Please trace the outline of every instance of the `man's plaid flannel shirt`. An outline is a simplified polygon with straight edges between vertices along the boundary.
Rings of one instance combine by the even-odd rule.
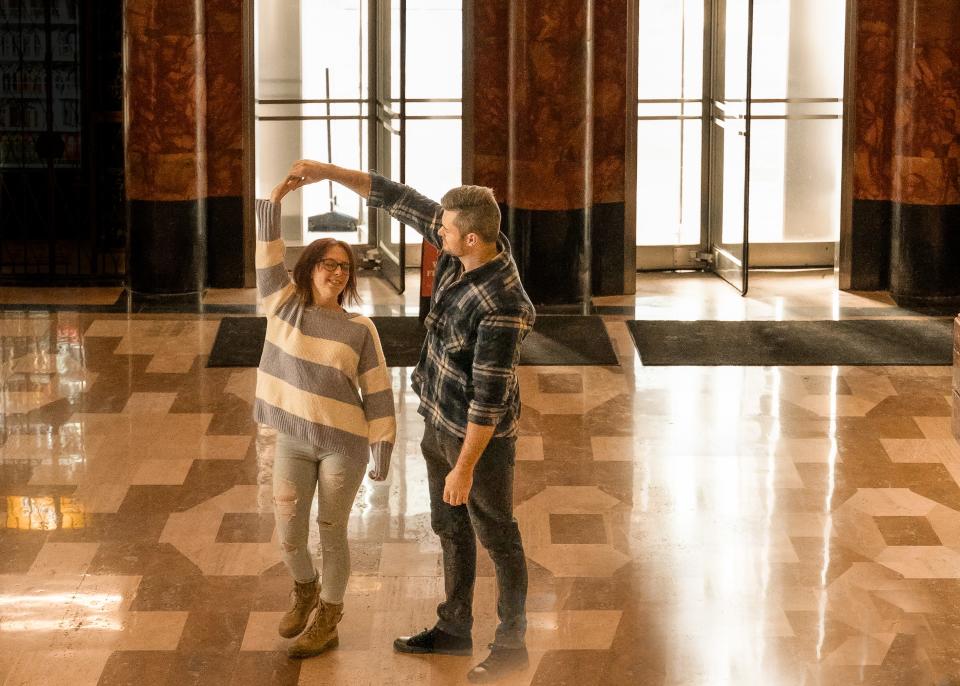
[[[520,412],[519,386],[516,373],[521,343],[532,327],[535,317],[534,308],[523,288],[507,239],[501,233],[498,243],[499,253],[493,260],[465,274],[460,259],[442,251],[436,265],[430,311],[424,323],[428,333],[412,378],[413,388],[420,398],[419,412],[432,426],[463,438],[469,421],[481,425],[495,425],[494,437],[515,436]],[[401,222],[416,229],[432,244],[441,249],[439,234],[443,211],[440,205],[406,186],[371,173],[372,185],[367,205],[384,209]]]

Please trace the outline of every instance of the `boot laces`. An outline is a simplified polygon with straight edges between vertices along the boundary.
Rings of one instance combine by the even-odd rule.
[[[330,628],[325,626],[326,622],[323,619],[328,619],[332,621],[338,619],[336,609],[320,600],[317,606],[316,615],[313,622],[307,631],[313,635],[319,634],[323,628]],[[334,625],[338,622],[334,621]]]
[[[291,590],[289,595],[290,605],[289,611],[295,610],[302,600],[302,601],[306,602],[307,598],[307,595],[300,592],[297,588]]]
[[[291,609],[294,609],[301,600],[307,602],[316,590],[311,588],[311,584],[309,582],[305,584],[295,583],[290,592]]]

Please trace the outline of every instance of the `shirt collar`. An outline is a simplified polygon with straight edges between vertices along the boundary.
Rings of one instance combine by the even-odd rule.
[[[498,237],[497,243],[498,251],[495,257],[482,265],[470,271],[463,274],[460,278],[468,278],[472,280],[483,280],[508,267],[511,259],[511,247],[509,242],[505,235],[501,232]]]

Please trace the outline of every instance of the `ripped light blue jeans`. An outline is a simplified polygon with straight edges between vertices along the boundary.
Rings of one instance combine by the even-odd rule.
[[[278,431],[273,473],[273,493],[275,517],[283,561],[296,582],[310,581],[318,576],[308,545],[310,512],[314,493],[317,493],[319,531],[322,554],[321,599],[327,603],[342,604],[350,572],[350,557],[347,538],[347,526],[350,510],[364,476],[365,462],[336,453],[327,452],[292,436]]]

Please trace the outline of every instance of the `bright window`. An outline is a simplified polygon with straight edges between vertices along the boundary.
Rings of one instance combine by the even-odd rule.
[[[343,167],[365,169],[369,166],[368,139],[369,0],[326,0],[322,2],[261,2],[255,5],[256,81],[256,194],[262,198],[281,178],[291,162],[301,158],[330,161]],[[461,183],[462,3],[445,0],[408,0],[406,23],[406,182],[436,199],[448,189]],[[322,183],[309,186],[283,203],[283,236],[292,244],[309,242],[321,235],[330,235],[356,243],[368,242],[366,207],[360,198],[339,186]],[[389,43],[391,111],[400,113],[400,28],[399,1],[390,2]],[[308,232],[309,219],[333,210],[358,220],[359,231],[341,234]],[[391,134],[381,142],[391,148],[391,169],[381,170],[399,181],[399,138]],[[420,235],[408,229],[406,241],[420,242]],[[399,241],[399,226],[394,224],[393,242]],[[400,121],[395,116],[390,125],[399,131]]]
[[[637,245],[663,245],[696,244],[700,243],[701,169],[702,132],[703,0],[640,0],[639,7],[637,145]]]

